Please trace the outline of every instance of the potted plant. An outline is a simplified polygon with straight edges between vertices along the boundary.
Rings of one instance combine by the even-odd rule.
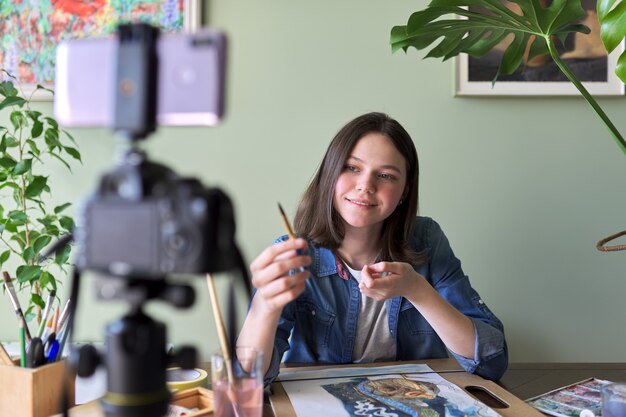
[[[406,25],[392,27],[390,40],[393,53],[401,49],[406,52],[411,46],[419,50],[431,48],[426,57],[442,58],[444,61],[461,53],[480,58],[499,44],[506,37],[512,35],[513,39],[503,53],[499,67],[493,79],[494,84],[499,76],[513,74],[522,64],[540,56],[549,56],[568,80],[571,81],[609,130],[621,150],[626,154],[626,141],[598,103],[561,58],[557,46],[563,43],[568,36],[575,33],[590,34],[590,28],[578,22],[586,15],[580,0],[553,0],[548,7],[539,0],[432,0],[426,9],[412,13]],[[596,13],[600,28],[600,37],[609,54],[623,41],[626,34],[626,3],[613,0],[598,0]],[[598,250],[626,250],[626,245],[606,246],[607,242],[626,233],[624,230],[597,243]],[[615,72],[622,82],[626,82],[626,51],[619,57]]]
[[[59,128],[56,120],[31,107],[32,94],[27,98],[18,90],[19,85],[14,77],[3,69],[4,81],[0,82],[0,112],[4,120],[9,120],[5,126],[0,123],[0,270],[9,273],[16,290],[29,290],[29,302],[25,314],[27,322],[39,315],[45,304],[42,296],[44,292],[56,291],[58,281],[57,272],[64,273],[69,261],[70,245],[48,259],[41,259],[40,254],[53,241],[72,231],[74,224],[73,218],[65,213],[69,203],[51,207],[46,195],[52,192],[48,177],[40,172],[43,166],[53,160],[62,164],[71,171],[69,158],[81,161],[81,157],[75,141],[69,133]],[[39,84],[35,90],[47,89]],[[8,271],[9,267],[16,269]]]

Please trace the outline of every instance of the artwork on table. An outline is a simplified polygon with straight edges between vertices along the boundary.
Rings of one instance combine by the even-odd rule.
[[[321,416],[338,416],[431,417],[497,417],[499,414],[471,396],[454,384],[446,380],[425,365],[413,365],[413,370],[390,367],[364,368],[363,373],[352,368],[346,368],[342,370],[345,374],[338,373],[332,374],[325,372],[324,376],[312,375],[318,379],[307,379],[303,373],[298,373],[298,379],[280,381],[298,417]]]
[[[527,400],[529,404],[544,413],[558,417],[578,417],[584,409],[591,411],[594,415],[599,416],[602,408],[601,395],[601,387],[611,382],[594,378],[590,378],[583,381],[554,390]]]
[[[102,37],[113,33],[120,22],[144,22],[158,26],[165,32],[178,32],[184,30],[192,30],[199,26],[199,0],[48,0],[46,1],[12,1],[0,2],[2,17],[0,21],[0,66],[17,78],[26,96],[30,96],[38,84],[50,88],[54,80],[54,74],[56,47],[62,40],[90,37]],[[51,92],[44,90],[37,90],[34,94],[33,99],[51,100]],[[2,73],[0,80],[6,79],[6,75]]]
[[[549,55],[537,56],[525,62],[511,75],[499,77],[496,83],[491,85],[505,50],[511,42],[513,38],[505,38],[502,42],[484,56],[479,58],[471,57],[466,54],[460,54],[456,59],[456,88],[455,92],[456,96],[487,95],[579,95],[578,89],[563,75]],[[600,38],[600,29],[596,11],[596,0],[581,0],[587,15],[580,21],[591,29],[591,34],[574,33],[568,36],[560,50],[560,57],[592,95],[624,95],[624,85],[614,72],[618,58],[624,50],[624,42],[608,56]],[[507,6],[520,15],[519,6],[512,2],[506,2]]]

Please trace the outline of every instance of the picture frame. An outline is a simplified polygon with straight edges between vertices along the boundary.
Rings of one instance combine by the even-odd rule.
[[[500,76],[495,84],[491,83],[507,45],[505,40],[482,58],[477,58],[462,54],[455,58],[455,96],[568,96],[581,94],[576,88],[561,72],[549,56],[536,57],[526,64],[522,64],[512,76]],[[567,38],[560,56],[565,63],[579,79],[588,91],[595,96],[615,96],[624,95],[625,91],[624,84],[615,73],[618,58],[624,50],[624,42],[608,56],[599,35],[600,30],[595,11],[596,0],[583,0],[583,6],[588,13],[581,22],[591,28],[591,34],[574,33]]]
[[[0,66],[13,75],[25,96],[37,101],[52,101],[56,47],[63,40],[89,37],[105,37],[114,32],[118,23],[122,21],[150,23],[161,27],[164,32],[194,31],[201,25],[201,0],[89,0],[58,0],[54,2],[14,2],[4,7],[9,14],[0,21],[0,35],[3,41],[0,47]],[[0,80],[6,79],[8,75],[1,73]],[[38,84],[44,88],[36,88]]]

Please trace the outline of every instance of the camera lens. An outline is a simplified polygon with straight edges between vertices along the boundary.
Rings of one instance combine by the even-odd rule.
[[[166,243],[169,249],[170,249],[174,252],[179,254],[183,253],[187,251],[189,247],[189,240],[184,232],[179,231],[169,236]]]

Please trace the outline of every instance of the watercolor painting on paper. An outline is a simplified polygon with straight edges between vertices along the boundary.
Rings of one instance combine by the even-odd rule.
[[[349,377],[343,378],[284,381],[282,383],[297,416],[329,415],[340,416],[432,417],[498,417],[498,413],[466,393],[462,389],[433,372],[422,372],[413,374],[407,373]]]

